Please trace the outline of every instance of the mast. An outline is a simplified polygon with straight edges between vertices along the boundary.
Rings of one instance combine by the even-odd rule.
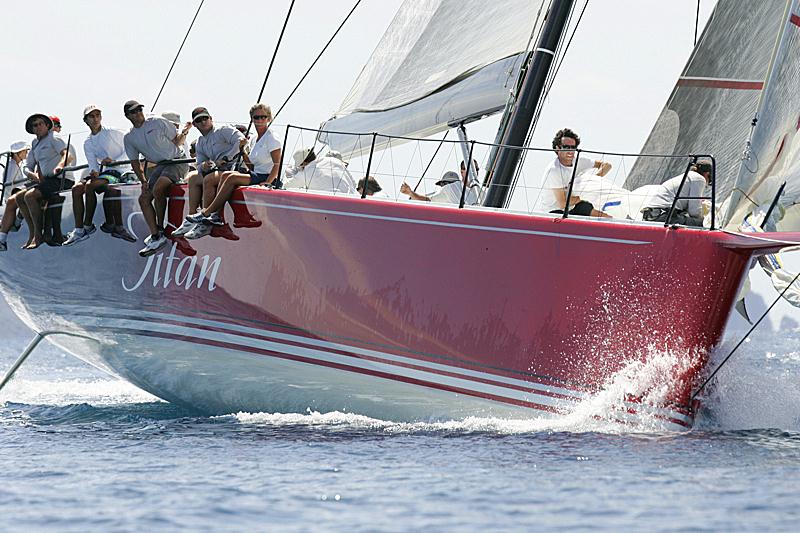
[[[528,70],[501,145],[523,147],[539,101],[545,86],[549,71],[555,55],[555,51],[560,40],[572,8],[573,0],[552,0],[551,5],[532,59],[532,64]],[[495,165],[490,187],[485,198],[483,205],[487,207],[503,207],[509,194],[511,182],[521,155],[521,150],[513,148],[501,148]]]

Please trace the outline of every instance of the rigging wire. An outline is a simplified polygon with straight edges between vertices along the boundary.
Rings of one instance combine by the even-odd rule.
[[[537,105],[537,110],[535,114],[525,142],[525,146],[529,145],[544,106],[544,102],[547,98],[563,62],[588,6],[589,0],[586,0],[570,36],[563,48],[563,53],[561,50],[563,42],[559,44],[556,55],[556,57],[560,57],[559,61],[556,67],[548,77],[544,92]],[[505,208],[509,206],[515,188],[518,182],[527,154],[527,150],[523,150],[514,178],[511,184],[511,193],[507,196]],[[571,13],[566,25],[569,25],[571,21],[573,12]]]
[[[701,0],[698,0],[697,3],[696,13],[696,17],[694,33],[694,46],[698,45],[697,44],[698,30],[699,26],[700,8]]]
[[[266,85],[272,69],[290,17],[296,0],[292,0],[291,2],[286,16],[277,42],[270,62],[262,85],[258,96],[255,102],[260,102],[265,90]],[[245,136],[249,136],[253,123],[252,117],[251,116]]]
[[[718,372],[727,362],[742,344],[747,340],[749,336],[785,294],[788,290],[800,277],[800,271],[793,279],[781,292],[767,309],[746,333],[719,365],[715,369],[710,375],[698,388],[692,395],[689,402],[691,404],[695,398],[715,376]]]
[[[357,0],[352,8],[316,58],[286,99],[275,114],[273,116],[273,123],[277,117],[284,108],[303,82],[337,35],[361,2],[361,0]]]
[[[427,172],[430,168],[432,164],[440,149],[444,143],[450,130],[448,128],[445,133],[426,167],[417,183],[412,191],[416,192],[417,189],[422,182]]]
[[[151,107],[150,111],[153,111],[162,93],[181,52],[188,37],[197,18],[205,0],[201,0],[194,16],[190,24],[185,36],[171,65],[163,83]]]

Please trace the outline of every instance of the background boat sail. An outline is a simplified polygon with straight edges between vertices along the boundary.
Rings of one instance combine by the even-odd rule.
[[[237,229],[237,241],[209,237],[190,244],[176,241],[169,250],[143,261],[122,243],[90,242],[82,248],[44,249],[35,255],[5,254],[0,258],[0,285],[26,323],[36,330],[56,329],[88,336],[95,340],[59,338],[58,345],[158,396],[210,412],[344,410],[397,419],[457,418],[472,415],[527,417],[533,412],[553,417],[567,414],[629,367],[651,362],[653,350],[681,354],[640,388],[625,388],[615,412],[596,415],[624,418],[649,408],[666,427],[692,426],[691,387],[712,346],[718,342],[752,253],[770,251],[788,244],[779,233],[769,242],[727,233],[668,229],[619,221],[576,220],[483,209],[464,209],[364,200],[352,197],[246,188],[232,205],[234,224],[243,211],[262,225]],[[185,212],[184,190],[178,188],[170,203],[169,222],[179,224]],[[124,190],[125,211],[135,213],[137,186]],[[75,284],[71,272],[81,272],[93,284]],[[143,225],[134,218],[132,230],[143,235]],[[707,275],[698,284],[697,268]]]
[[[800,19],[797,0],[773,0],[753,3],[734,0],[720,0],[687,64],[643,148],[642,153],[678,154],[706,152],[716,155],[717,172],[716,187],[720,204],[719,215],[724,224],[735,229],[741,228],[745,217],[752,213],[756,216],[746,228],[756,230],[762,222],[769,228],[796,229],[800,226],[796,205],[800,199],[800,153],[796,134],[800,125]],[[675,159],[639,158],[624,185],[629,191],[683,173],[685,164]],[[793,275],[781,268],[766,267],[777,291],[782,291]],[[786,185],[769,222],[762,220],[784,181]],[[800,291],[791,288],[786,297],[794,306],[800,305]],[[780,258],[776,257],[770,262],[782,266]]]

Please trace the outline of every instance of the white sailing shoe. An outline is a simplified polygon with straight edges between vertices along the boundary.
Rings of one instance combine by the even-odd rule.
[[[89,238],[89,233],[83,228],[76,228],[71,232],[70,232],[66,241],[61,246],[70,246],[78,242],[85,240]]]
[[[185,234],[186,239],[197,239],[210,234],[213,228],[212,224],[204,219],[202,222],[196,224],[192,230]]]
[[[171,236],[175,237],[184,235],[188,233],[195,227],[196,223],[190,221],[185,219],[181,226],[175,229],[171,234]]]
[[[166,245],[169,241],[166,236],[162,233],[160,233],[158,238],[156,239],[151,238],[150,240],[143,249],[138,252],[141,257],[146,257],[151,255],[155,253]]]

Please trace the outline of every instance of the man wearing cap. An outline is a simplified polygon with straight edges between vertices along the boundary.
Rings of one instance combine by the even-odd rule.
[[[88,166],[88,174],[85,180],[75,184],[72,189],[73,207],[75,222],[75,227],[63,245],[68,246],[86,239],[96,230],[93,220],[97,202],[96,194],[104,194],[104,202],[107,218],[101,229],[115,237],[134,242],[135,238],[124,229],[120,201],[111,201],[111,198],[118,198],[122,193],[112,186],[121,182],[123,173],[132,171],[129,164],[115,165],[115,161],[122,161],[127,159],[124,144],[124,132],[102,126],[102,112],[97,106],[89,105],[84,109],[83,120],[90,129],[90,134],[84,142],[83,147]]]
[[[210,204],[216,196],[221,177],[223,172],[233,170],[239,153],[247,142],[244,135],[235,128],[225,125],[216,127],[206,107],[197,107],[192,112],[193,124],[201,134],[195,146],[196,156],[196,171],[189,174],[188,180],[189,214],[193,214],[201,208],[201,201],[206,206]],[[180,236],[188,233],[198,225],[185,219],[183,224],[172,232],[172,236]],[[203,224],[198,226],[192,235],[195,239],[208,234],[212,231],[211,225]],[[210,218],[212,225],[224,225],[220,213],[213,213]]]
[[[340,159],[327,156],[318,159],[312,147],[297,150],[293,155],[296,172],[285,184],[285,189],[302,189],[323,191],[346,194],[355,194],[357,186],[354,179]]]
[[[436,184],[440,189],[436,192],[428,196],[417,193],[405,182],[400,186],[400,192],[409,196],[409,199],[423,201],[453,204],[460,205],[462,194],[464,194],[464,205],[478,205],[479,201],[477,190],[478,186],[475,182],[464,191],[462,191],[468,180],[468,176],[466,172],[462,172],[463,178],[459,177],[458,173],[451,171],[447,171]]]
[[[132,162],[132,168],[142,185],[142,192],[139,199],[139,203],[150,231],[150,236],[144,240],[146,245],[139,253],[143,257],[151,255],[167,244],[167,238],[164,234],[164,222],[168,192],[172,185],[181,181],[188,171],[187,163],[167,164],[169,160],[179,158],[181,154],[180,149],[192,124],[188,123],[179,133],[171,123],[162,117],[145,118],[142,104],[132,99],[124,104],[123,110],[125,115],[131,122],[133,126],[123,139],[127,156]],[[140,156],[156,164],[145,171],[139,160]]]
[[[0,251],[5,251],[7,247],[7,232],[19,230],[19,223],[18,206],[24,206],[24,199],[25,189],[19,189],[29,180],[23,171],[23,163],[30,149],[30,145],[24,141],[18,141],[11,144],[9,151],[9,156],[3,176],[3,186],[11,189],[11,195],[7,198],[5,208],[0,226]]]
[[[31,238],[24,248],[31,249],[38,247],[43,241],[43,232],[42,201],[58,196],[58,192],[72,187],[73,182],[65,177],[62,169],[75,161],[68,152],[66,143],[52,131],[53,127],[53,122],[51,118],[42,114],[33,114],[26,121],[26,131],[36,136],[32,143],[32,147],[27,157],[23,171],[28,176],[35,179],[37,183],[27,190],[24,195],[24,199],[27,210],[22,210],[27,222],[33,230]]]

